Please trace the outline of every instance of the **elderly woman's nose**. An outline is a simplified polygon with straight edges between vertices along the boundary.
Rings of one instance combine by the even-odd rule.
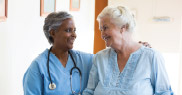
[[[101,37],[103,40],[106,35],[105,33],[101,33]]]
[[[101,31],[101,36],[102,36],[106,35],[105,31]]]

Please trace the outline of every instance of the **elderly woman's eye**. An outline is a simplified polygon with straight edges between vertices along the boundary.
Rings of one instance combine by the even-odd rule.
[[[104,27],[100,27],[100,31],[102,32],[107,30],[109,28],[106,26],[102,26]]]
[[[107,26],[103,26],[103,29],[101,30],[105,31],[109,28]]]

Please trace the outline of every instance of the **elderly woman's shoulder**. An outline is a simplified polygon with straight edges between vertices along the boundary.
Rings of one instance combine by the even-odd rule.
[[[157,55],[155,54],[160,55],[162,54],[157,50],[153,48],[143,47],[143,53],[150,55]]]
[[[114,49],[110,47],[108,47],[96,53],[96,55],[103,55],[101,56],[106,55],[110,53],[115,51],[114,50]]]

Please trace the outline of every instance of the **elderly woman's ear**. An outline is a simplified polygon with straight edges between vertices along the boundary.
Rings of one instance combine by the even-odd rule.
[[[121,32],[120,30],[121,34],[122,32],[127,30],[126,24],[125,26],[124,24],[121,28]]]
[[[127,23],[125,26],[124,24],[121,28],[121,29],[125,28],[125,30],[127,30],[129,26]]]

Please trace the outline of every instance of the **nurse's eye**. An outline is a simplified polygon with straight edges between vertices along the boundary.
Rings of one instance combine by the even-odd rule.
[[[64,31],[69,33],[70,32],[75,32],[76,31],[76,27],[75,29],[70,28],[68,29],[67,29]]]
[[[76,28],[74,28],[74,32],[76,32]]]
[[[72,30],[70,29],[66,29],[65,32],[72,32]]]

